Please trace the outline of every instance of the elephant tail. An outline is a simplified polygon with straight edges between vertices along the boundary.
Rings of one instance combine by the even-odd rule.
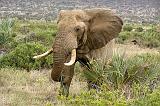
[[[35,59],[39,59],[43,57],[45,57],[52,53],[53,51],[52,47],[51,49],[50,49],[44,53],[33,57]]]

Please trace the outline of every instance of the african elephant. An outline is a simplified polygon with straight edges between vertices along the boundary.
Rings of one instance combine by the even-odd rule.
[[[62,93],[68,96],[70,84],[74,73],[74,68],[75,64],[78,60],[82,65],[86,65],[88,68],[89,60],[88,56],[89,54],[91,59],[92,58],[92,54],[91,56],[90,53],[103,47],[109,42],[116,37],[117,37],[120,32],[122,28],[123,23],[121,19],[114,13],[110,10],[102,9],[87,9],[85,10],[61,10],[59,14],[57,23],[58,25],[58,31],[54,41],[53,48],[42,54],[37,56],[32,57],[35,58],[39,58],[44,57],[52,53],[53,51],[53,59],[54,57],[53,68],[51,74],[51,78],[55,81],[61,82]]]

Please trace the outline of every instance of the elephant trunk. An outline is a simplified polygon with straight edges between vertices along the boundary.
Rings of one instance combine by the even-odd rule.
[[[71,65],[75,63],[76,59],[76,52],[77,44],[77,40],[76,36],[75,36],[70,33],[66,35],[66,33],[62,32],[64,33],[60,32],[62,33],[57,34],[53,47],[53,59],[54,57],[53,69],[51,75],[52,79],[55,81],[60,81],[60,78],[64,72],[66,68],[66,67],[70,67]],[[69,63],[66,63],[67,62]]]

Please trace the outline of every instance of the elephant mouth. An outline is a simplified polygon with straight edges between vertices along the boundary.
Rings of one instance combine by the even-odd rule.
[[[71,58],[69,62],[65,63],[64,64],[64,65],[69,66],[73,65],[75,63],[76,59],[76,49],[73,49],[71,53]]]

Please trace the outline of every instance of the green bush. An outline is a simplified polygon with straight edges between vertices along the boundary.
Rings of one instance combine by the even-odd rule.
[[[130,103],[129,102],[130,106],[159,106],[160,104],[160,88],[156,89],[153,93],[149,94],[148,94],[143,98],[136,100]]]
[[[118,39],[116,39],[116,42],[123,44],[128,40],[131,38],[132,34],[130,32],[124,31],[120,33]]]
[[[136,40],[138,45],[151,48],[156,48],[160,47],[160,33],[157,31],[156,26],[157,25],[149,26],[150,25],[145,26],[137,25],[133,25],[133,28],[136,30],[134,31],[130,31],[130,29],[132,29],[127,27],[131,25],[126,25],[128,26],[124,26],[124,30],[120,33],[116,41],[119,43],[127,43],[133,40]]]
[[[58,99],[65,103],[67,105],[73,105],[82,106],[80,105],[90,106],[94,105],[99,106],[105,106],[109,105],[114,106],[131,106],[129,105],[136,106],[146,106],[148,102],[149,106],[158,106],[159,102],[159,96],[160,91],[154,93],[154,90],[158,89],[160,82],[158,78],[160,77],[160,66],[159,64],[160,60],[160,56],[158,55],[154,55],[146,54],[144,55],[139,55],[128,59],[124,59],[123,57],[116,55],[113,58],[111,63],[104,65],[95,61],[91,64],[93,68],[92,67],[93,70],[89,72],[85,71],[84,75],[89,79],[93,80],[94,82],[98,82],[100,86],[99,87],[98,89],[93,89],[89,91],[81,91],[80,94],[76,95],[71,95],[67,98],[66,98],[62,96],[58,96]]]
[[[142,27],[138,27],[134,30],[137,32],[142,32],[143,30],[143,28]]]
[[[35,60],[32,58],[35,54],[36,55],[40,53],[42,53],[47,49],[44,46],[38,43],[27,43],[23,44],[19,44],[15,49],[4,56],[0,59],[1,67],[11,66],[11,67],[27,69],[27,70],[34,69],[38,69],[42,67],[48,68],[52,66],[50,65],[52,62],[52,57],[48,56],[47,58],[44,58],[40,60]]]
[[[160,33],[159,32],[155,32],[157,31],[153,28],[154,29],[150,29],[144,32],[141,37],[142,41],[144,40],[144,45],[151,48],[155,47],[159,47],[160,45]]]
[[[48,47],[48,46],[52,45],[53,41],[54,38],[57,32],[57,27],[55,23],[54,22],[50,22],[34,20],[35,21],[31,20],[28,20],[24,21],[20,20],[16,20],[16,23],[14,28],[13,29],[15,34],[19,35],[14,38],[19,42],[25,43],[26,42],[38,42]]]
[[[123,31],[132,31],[133,29],[133,27],[129,24],[127,24],[123,26]]]
[[[129,83],[132,84],[135,82],[136,83],[143,84],[147,83],[152,79],[156,78],[159,74],[160,73],[159,69],[160,67],[158,63],[160,58],[160,56],[154,56],[147,54],[142,56],[140,55],[135,57],[127,60],[123,59],[123,57],[118,56],[114,56],[111,63],[110,63],[108,67],[103,67],[103,64],[100,64],[96,62],[93,62],[93,70],[84,73],[88,75],[86,75],[84,76],[88,77],[94,81],[98,81],[98,82],[107,84],[108,86],[108,88],[117,89],[121,88],[121,86],[122,86]],[[146,80],[147,79],[149,80]]]
[[[16,22],[12,19],[2,19],[4,20],[0,20],[0,32],[7,33],[7,34],[11,34],[12,32],[13,26],[16,24],[13,22]]]
[[[9,35],[7,33],[7,35],[4,33],[0,33],[0,45],[3,45],[7,43],[8,40],[9,42]]]
[[[13,19],[2,19],[4,20],[0,20],[0,45],[2,46],[3,44],[3,46],[12,40],[13,27],[15,24]]]
[[[126,98],[125,100],[124,96],[120,96],[120,93],[117,91],[114,92],[106,91],[105,84],[103,87],[103,91],[97,92],[98,91],[91,89],[93,90],[88,91],[84,91],[80,93],[80,94],[73,97],[74,96],[70,96],[67,98],[63,96],[58,96],[58,99],[62,101],[67,105],[76,106],[74,105],[79,106],[125,106],[127,105]]]

